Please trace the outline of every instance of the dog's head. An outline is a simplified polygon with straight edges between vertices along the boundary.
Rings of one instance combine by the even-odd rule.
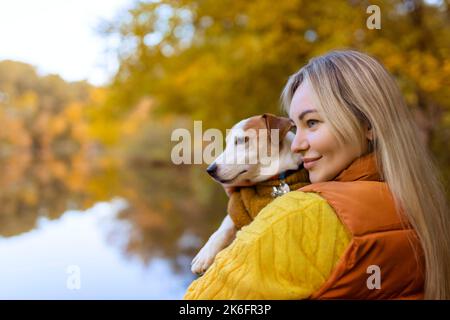
[[[249,186],[268,179],[287,170],[295,170],[301,165],[302,161],[301,156],[290,152],[290,147],[295,134],[290,131],[293,125],[290,119],[269,114],[263,114],[245,119],[236,124],[230,131],[226,138],[226,146],[224,152],[207,168],[207,172],[217,181],[227,186]]]

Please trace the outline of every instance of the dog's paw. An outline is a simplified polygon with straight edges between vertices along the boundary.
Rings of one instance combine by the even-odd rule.
[[[205,247],[196,255],[191,264],[191,271],[195,274],[199,275],[200,276],[204,274],[214,261],[215,255],[203,250]]]
[[[228,238],[223,235],[219,233],[212,236],[210,238],[203,248],[199,252],[194,258],[191,263],[191,271],[195,274],[199,275],[203,275],[212,264],[217,254],[225,247],[229,244]]]

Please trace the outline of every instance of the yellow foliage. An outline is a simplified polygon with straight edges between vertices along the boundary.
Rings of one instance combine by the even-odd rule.
[[[82,118],[84,105],[79,102],[73,102],[66,106],[63,113],[69,122],[73,122],[80,121]]]
[[[16,106],[22,110],[30,112],[34,112],[37,109],[39,100],[38,94],[36,92],[28,90],[22,95],[17,98],[14,102]]]
[[[59,135],[65,131],[68,125],[67,119],[65,117],[61,116],[56,116],[52,118],[48,127],[48,129],[53,137]]]

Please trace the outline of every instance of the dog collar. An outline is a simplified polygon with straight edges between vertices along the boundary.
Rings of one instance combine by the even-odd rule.
[[[280,180],[280,182],[279,186],[273,186],[272,189],[273,189],[271,195],[274,198],[281,196],[291,191],[289,186],[286,182],[285,179],[290,175],[294,173],[303,168],[303,164],[302,163],[297,170],[288,170],[272,177],[270,180]]]

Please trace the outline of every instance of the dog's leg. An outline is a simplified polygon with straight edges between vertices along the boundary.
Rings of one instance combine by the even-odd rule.
[[[230,245],[234,239],[236,235],[237,230],[231,218],[227,215],[218,230],[212,234],[208,241],[195,257],[191,264],[191,271],[195,274],[200,275],[204,274],[213,262],[217,254],[223,249]]]

